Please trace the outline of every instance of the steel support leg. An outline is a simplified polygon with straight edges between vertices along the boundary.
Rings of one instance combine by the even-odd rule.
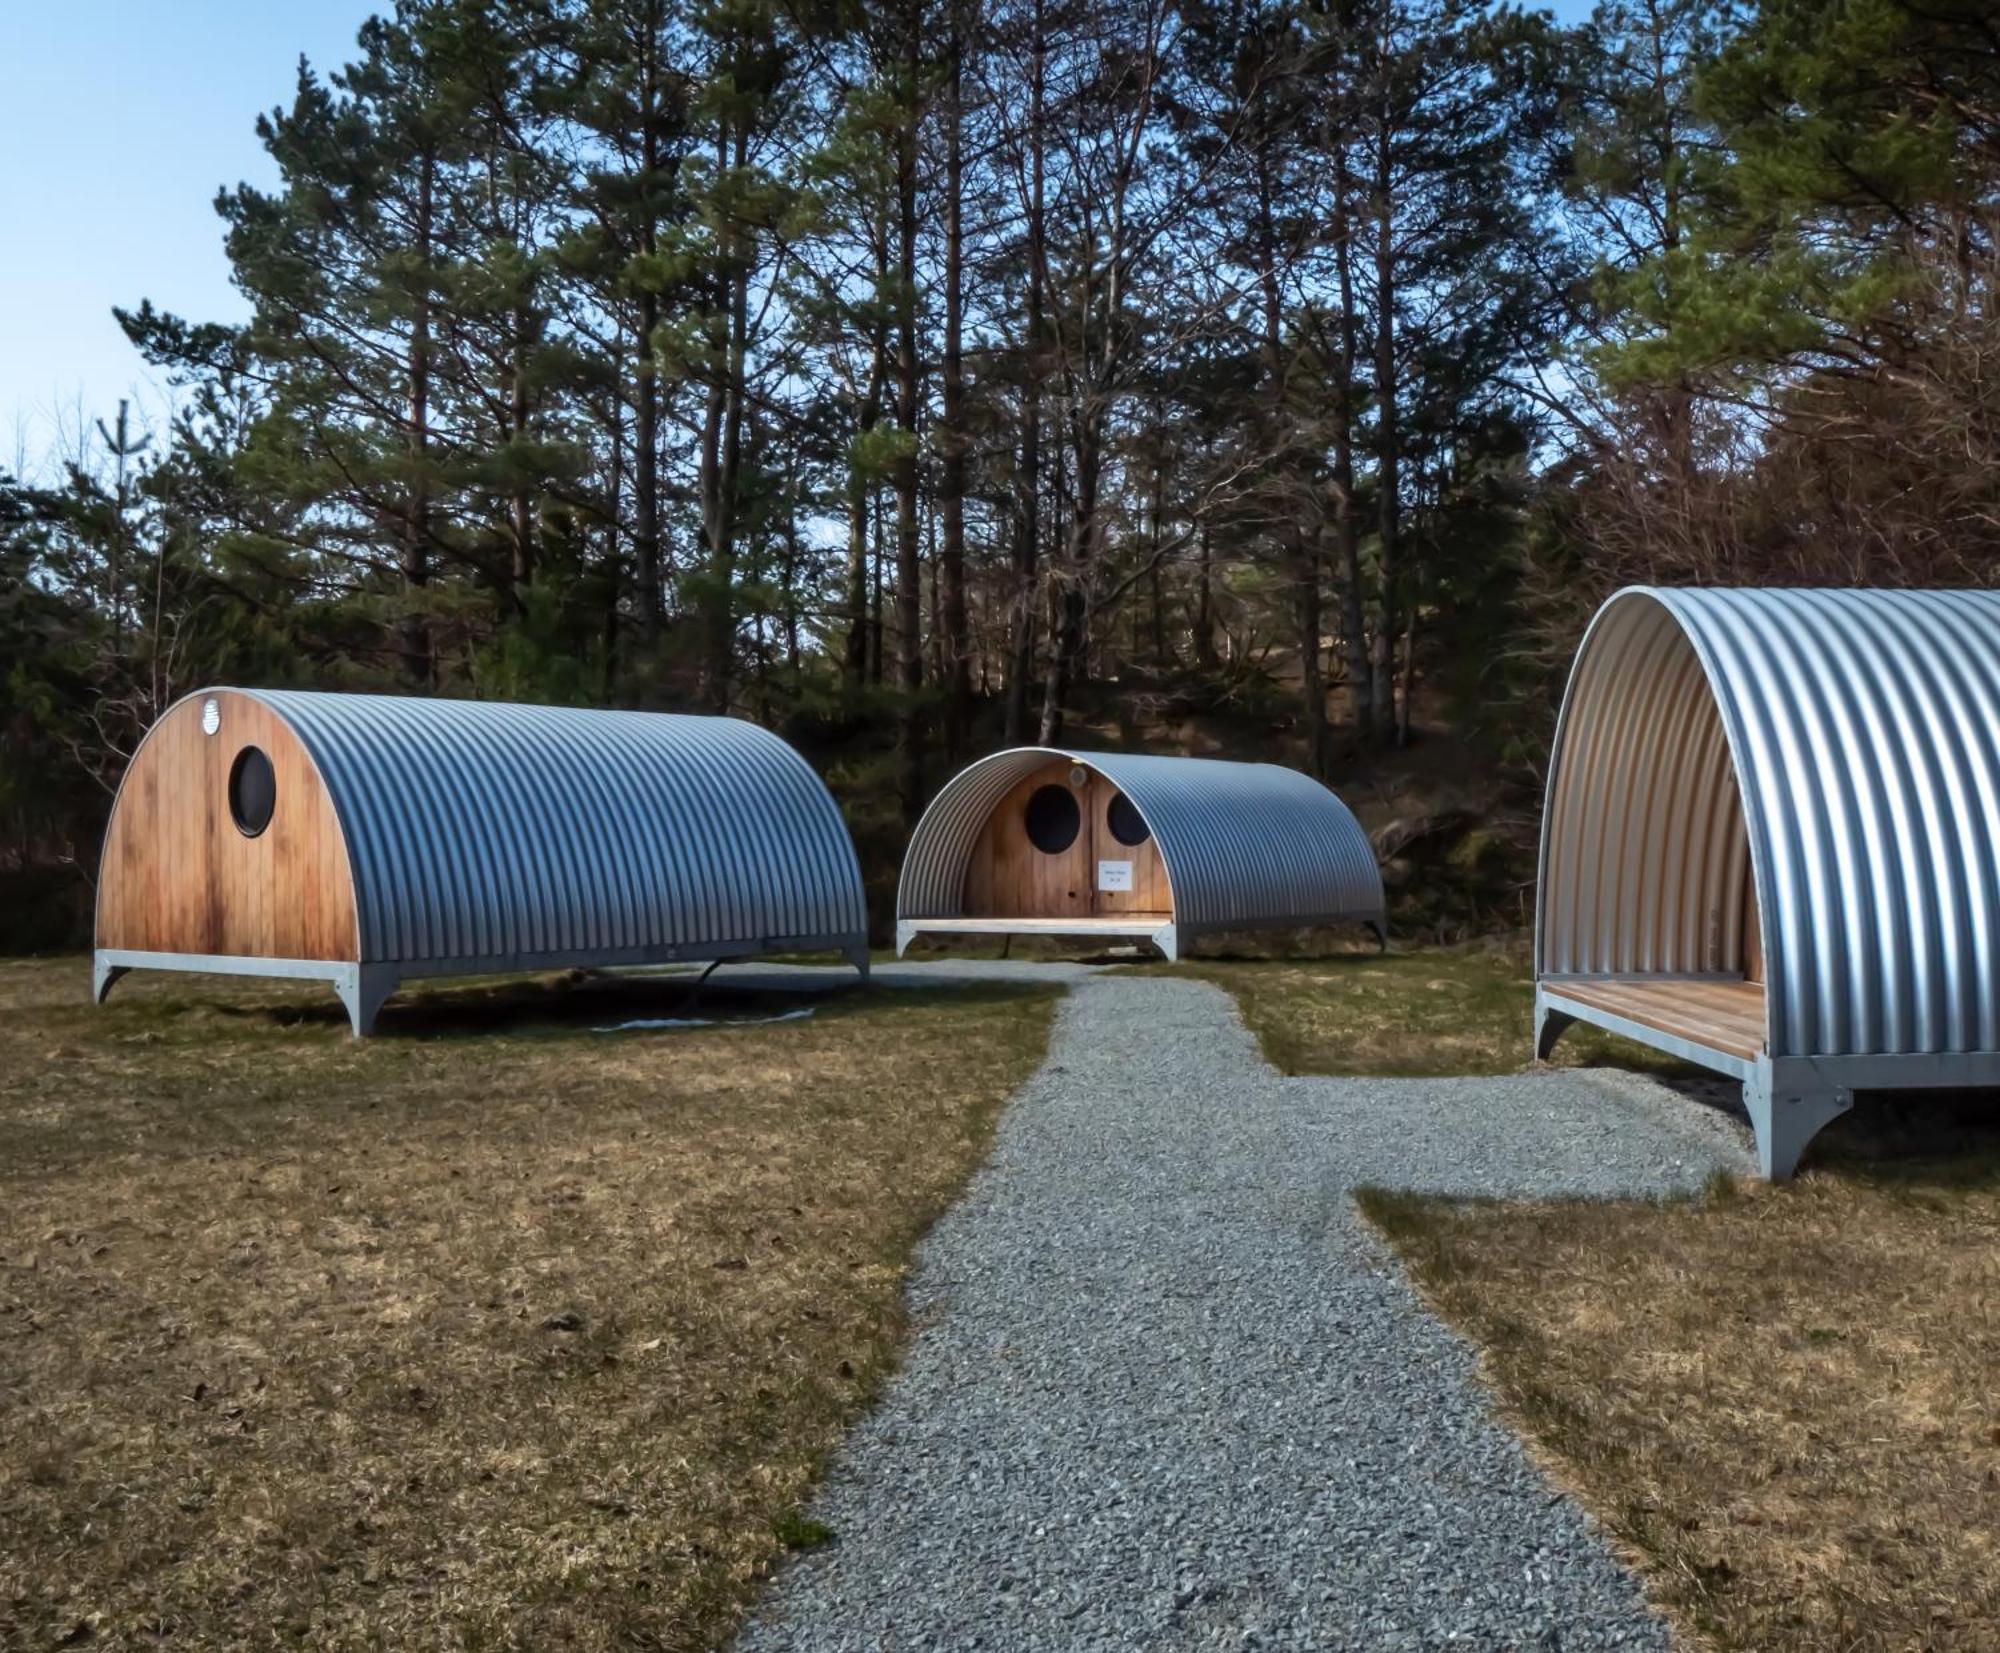
[[[127,967],[108,964],[102,954],[94,954],[93,965],[93,1004],[102,1005],[114,984],[128,972]]]
[[[1576,1022],[1575,1017],[1549,1006],[1538,989],[1535,1007],[1535,1056],[1538,1061],[1548,1061],[1555,1045],[1565,1031]]]
[[[1807,1061],[1760,1062],[1756,1075],[1744,1082],[1744,1102],[1755,1133],[1760,1171],[1770,1181],[1785,1181],[1793,1175],[1806,1147],[1821,1130],[1852,1107],[1852,1091],[1827,1084]]]
[[[400,983],[394,968],[383,966],[357,965],[334,982],[335,990],[349,1013],[352,1035],[358,1038],[371,1035],[379,1009]]]

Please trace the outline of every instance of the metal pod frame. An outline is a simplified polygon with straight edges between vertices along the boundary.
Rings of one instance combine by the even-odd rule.
[[[1334,793],[1304,773],[1274,765],[1174,756],[1110,754],[1027,746],[1004,751],[974,763],[946,784],[922,816],[906,852],[897,898],[899,950],[919,933],[949,933],[964,913],[966,877],[981,830],[1009,789],[1054,759],[1083,765],[1106,777],[1138,811],[1158,847],[1172,893],[1173,920],[1148,934],[1171,959],[1185,940],[1209,933],[1356,923],[1384,933],[1383,885],[1372,845],[1349,809]]]
[[[779,951],[836,950],[867,971],[865,899],[857,857],[837,804],[804,758],[771,732],[734,718],[293,691],[234,691],[270,707],[300,740],[320,774],[340,826],[352,882],[357,930],[352,958],[301,960],[99,948],[94,963],[98,998],[129,968],[184,969],[329,980],[342,996],[357,1034],[368,1031],[378,1007],[401,979],[447,974],[726,959]]]
[[[2000,983],[1994,968],[1995,925],[2000,921],[2000,594],[1976,591],[1628,589],[1606,601],[1581,643],[1559,722],[1544,815],[1536,930],[1537,1045],[1545,1052],[1571,1020],[1592,1021],[1743,1079],[1766,1175],[1788,1176],[1806,1142],[1862,1089],[2000,1084]],[[1762,980],[1762,1047],[1745,1056],[1580,1002],[1590,983]]]

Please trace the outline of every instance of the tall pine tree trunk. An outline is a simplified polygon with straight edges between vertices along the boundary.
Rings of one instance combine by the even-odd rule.
[[[873,335],[869,378],[856,413],[856,434],[846,475],[848,534],[845,576],[845,605],[844,671],[849,682],[857,687],[871,680],[870,526],[871,482],[863,455],[878,420],[886,370],[886,343],[879,329]]]
[[[716,712],[728,711],[736,640],[735,583],[737,518],[742,459],[748,356],[748,274],[732,276],[721,457],[709,546],[707,614],[707,677],[709,706]]]
[[[532,584],[535,560],[533,495],[524,480],[511,489],[509,505],[511,552],[510,583],[515,614],[525,611],[527,589]],[[509,440],[519,448],[527,443],[531,413],[528,364],[534,324],[526,301],[516,304],[510,381]],[[525,466],[517,463],[517,474],[525,476]]]
[[[884,680],[886,668],[885,631],[885,569],[887,561],[886,520],[881,491],[871,487],[869,504],[872,527],[872,544],[868,650],[868,682],[879,689]]]
[[[1341,571],[1342,628],[1346,653],[1350,715],[1358,738],[1365,744],[1371,740],[1374,726],[1372,667],[1367,631],[1366,605],[1355,482],[1355,427],[1360,412],[1355,380],[1358,350],[1352,258],[1351,179],[1343,134],[1335,143],[1335,191],[1333,237],[1340,309],[1335,367],[1335,415],[1333,468],[1336,555]]]
[[[659,498],[660,467],[659,396],[655,335],[661,319],[660,301],[649,270],[639,296],[635,348],[633,465],[634,545],[638,567],[638,600],[641,640],[649,653],[657,643],[663,614]],[[651,190],[659,165],[658,8],[648,6],[645,48],[640,71],[640,175],[647,189],[638,241],[649,264],[658,250],[657,225]]]
[[[1306,771],[1318,777],[1326,773],[1326,726],[1324,685],[1320,661],[1321,623],[1320,562],[1317,538],[1303,531],[1296,512],[1287,509],[1281,534],[1293,575]],[[1289,482],[1288,385],[1268,144],[1260,144],[1257,155],[1259,280],[1264,302],[1264,343],[1270,406],[1270,440],[1285,458],[1277,476],[1281,487]]]
[[[1212,530],[1205,514],[1198,529],[1198,567],[1196,601],[1193,622],[1193,640],[1195,663],[1202,669],[1212,668],[1217,662],[1214,634]]]
[[[744,232],[731,230],[734,257],[723,280],[723,371],[712,405],[717,427],[714,451],[703,460],[710,487],[705,493],[708,561],[704,607],[706,701],[712,711],[722,713],[729,709],[736,640],[735,599],[736,540],[748,367],[749,289],[748,249],[739,244]],[[741,171],[748,162],[748,129],[738,128],[731,156],[727,138],[718,137],[718,162]]]
[[[1163,449],[1155,449],[1149,505],[1149,540],[1150,652],[1155,668],[1163,670],[1170,665],[1165,620],[1165,608],[1161,562],[1165,537],[1165,490],[1166,456]],[[1155,422],[1160,422],[1156,403]]]
[[[968,436],[965,427],[963,358],[962,129],[963,48],[959,2],[953,0],[952,10],[946,141],[945,263],[945,329],[943,346],[942,429],[939,499],[942,539],[939,569],[942,656],[947,687],[946,750],[954,765],[963,760],[969,730],[971,694],[965,559],[964,506]]]
[[[1396,268],[1394,238],[1395,217],[1392,133],[1394,117],[1388,82],[1388,48],[1385,40],[1381,72],[1384,78],[1376,142],[1374,189],[1376,320],[1375,345],[1377,444],[1379,622],[1372,665],[1372,719],[1375,729],[1387,732],[1395,727],[1395,653],[1399,627],[1400,440],[1396,346]]]
[[[1065,724],[1067,700],[1081,676],[1088,615],[1087,572],[1091,566],[1101,464],[1099,431],[1094,417],[1079,422],[1076,461],[1076,512],[1069,536],[1070,549],[1056,580],[1054,629],[1045,672],[1039,743],[1048,746],[1060,738]]]
[[[658,297],[647,292],[640,299],[635,360],[632,484],[634,515],[634,544],[638,573],[638,603],[642,643],[649,647],[658,640],[662,611],[659,517],[659,404],[656,367],[652,341],[659,319]]]
[[[1077,364],[1071,394],[1076,397],[1071,425],[1075,454],[1075,511],[1052,593],[1052,634],[1045,674],[1039,737],[1041,745],[1052,745],[1064,727],[1067,700],[1079,677],[1088,611],[1088,579],[1094,549],[1104,414],[1087,360],[1095,277],[1088,233],[1082,239],[1084,254],[1078,284],[1078,351],[1087,358]],[[1112,288],[1112,315],[1105,323],[1107,341],[1116,324],[1116,289]],[[1114,277],[1119,242],[1114,236],[1111,242]]]
[[[605,413],[609,421],[608,442],[609,479],[607,500],[604,563],[605,612],[603,636],[605,659],[603,689],[608,700],[618,685],[623,638],[619,613],[627,581],[622,542],[625,489],[626,437],[623,393],[625,340],[623,320],[616,322],[611,351],[609,381],[613,389],[606,399]]]
[[[1018,525],[1014,540],[1014,583],[1003,737],[1006,746],[1025,744],[1035,649],[1035,591],[1040,572],[1041,379],[1043,364],[1046,241],[1044,133],[1043,109],[1045,68],[1042,0],[1035,1],[1031,50],[1027,248],[1028,307],[1022,401]]]
[[[916,164],[920,59],[921,6],[912,3],[904,18],[903,121],[897,133],[896,200],[899,287],[896,360],[899,426],[903,440],[895,468],[896,520],[896,580],[899,794],[905,821],[913,826],[923,806],[922,607],[917,452],[919,381],[916,328],[917,196]]]
[[[400,553],[400,570],[405,589],[400,645],[404,675],[414,685],[428,687],[433,679],[429,631],[420,596],[429,582],[429,472],[432,322],[431,270],[434,234],[435,157],[427,151],[420,157],[415,226],[417,269],[408,362],[410,409],[407,445],[412,472]]]
[[[888,368],[887,334],[880,321],[871,321],[868,377],[856,411],[856,428],[847,475],[848,535],[846,575],[846,633],[843,660],[848,681],[857,687],[879,680],[879,657],[875,652],[875,609],[872,602],[871,519],[873,484],[866,460],[870,437],[879,421]],[[879,217],[871,228],[875,293],[885,290],[889,272],[889,250],[886,227]]]

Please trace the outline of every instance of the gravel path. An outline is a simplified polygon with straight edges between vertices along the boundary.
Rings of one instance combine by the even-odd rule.
[[[1223,992],[1186,980],[1102,975],[1071,988],[1046,1065],[1008,1109],[992,1161],[924,1244],[911,1288],[920,1330],[885,1400],[850,1438],[814,1510],[839,1536],[784,1569],[739,1644],[744,1653],[777,1649],[1666,1648],[1666,1634],[1580,1511],[1550,1487],[1488,1412],[1469,1350],[1423,1311],[1392,1261],[1354,1215],[1347,1189],[1362,1181],[1473,1192],[1609,1192],[1695,1188],[1717,1165],[1748,1168],[1740,1136],[1657,1085],[1561,1072],[1482,1080],[1285,1080],[1266,1067]]]

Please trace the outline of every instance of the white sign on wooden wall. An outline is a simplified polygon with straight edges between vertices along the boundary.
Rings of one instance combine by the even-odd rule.
[[[1097,890],[1105,892],[1130,892],[1133,887],[1133,862],[1129,860],[1100,860],[1097,864]]]

